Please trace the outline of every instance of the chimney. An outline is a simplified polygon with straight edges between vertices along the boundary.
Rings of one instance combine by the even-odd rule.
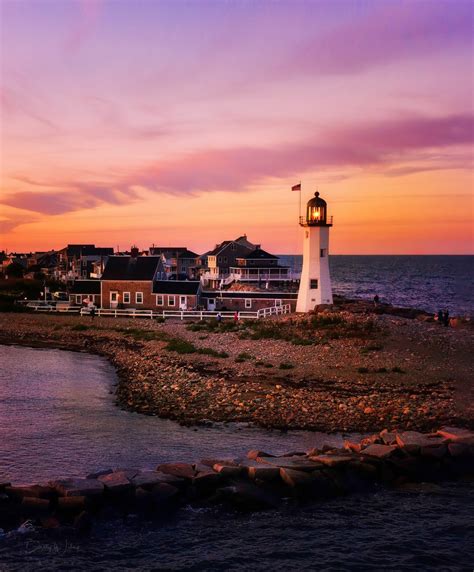
[[[131,257],[133,258],[137,258],[139,254],[139,250],[138,247],[134,246],[132,246],[131,249]]]

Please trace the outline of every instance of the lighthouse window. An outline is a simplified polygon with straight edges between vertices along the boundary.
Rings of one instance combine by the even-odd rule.
[[[310,289],[318,289],[318,279],[311,279],[310,282]]]
[[[326,256],[326,249],[320,249],[320,257],[322,258]]]

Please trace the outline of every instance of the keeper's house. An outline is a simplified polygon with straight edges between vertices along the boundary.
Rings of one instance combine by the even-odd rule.
[[[138,309],[159,311],[168,310],[187,310],[196,309],[198,305],[201,285],[200,281],[163,280],[164,272],[163,260],[162,256],[138,256],[138,252],[132,249],[132,256],[110,256],[101,279],[102,309]]]
[[[138,256],[138,250],[133,248],[131,256],[110,256],[103,273],[101,280],[101,292],[102,308],[109,309],[156,309],[156,297],[153,291],[155,282],[163,275],[163,265],[161,256]]]

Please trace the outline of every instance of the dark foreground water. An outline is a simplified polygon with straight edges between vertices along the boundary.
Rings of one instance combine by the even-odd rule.
[[[437,255],[427,256],[405,255],[374,255],[370,256],[334,255],[330,257],[330,269],[334,293],[348,297],[370,299],[377,293],[382,301],[401,306],[417,308],[432,312],[447,308],[452,315],[474,316],[474,256],[464,255],[455,256]],[[302,255],[282,255],[280,259],[281,263],[289,266],[297,272],[301,269]]]
[[[0,571],[101,570],[383,570],[472,570],[474,562],[474,488],[471,483],[445,484],[437,494],[424,495],[380,491],[375,494],[350,496],[307,507],[288,506],[279,510],[247,515],[239,515],[216,510],[181,510],[172,520],[160,524],[134,521],[100,523],[88,539],[55,537],[44,532],[0,534]],[[329,441],[339,444],[341,437],[302,432],[281,433],[233,426],[192,430],[167,421],[122,411],[113,405],[112,387],[116,380],[113,368],[102,358],[71,352],[0,346],[0,480],[8,478],[16,482],[34,481],[62,475],[83,475],[92,470],[110,467],[152,467],[164,460],[196,460],[204,456],[244,454],[249,448],[262,448],[279,453],[292,449],[304,449]]]

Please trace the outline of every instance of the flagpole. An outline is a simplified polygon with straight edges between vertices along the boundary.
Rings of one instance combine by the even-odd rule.
[[[298,223],[300,223],[301,219],[301,192],[302,194],[301,185],[301,179],[299,183],[300,184],[299,195],[299,214]]]

